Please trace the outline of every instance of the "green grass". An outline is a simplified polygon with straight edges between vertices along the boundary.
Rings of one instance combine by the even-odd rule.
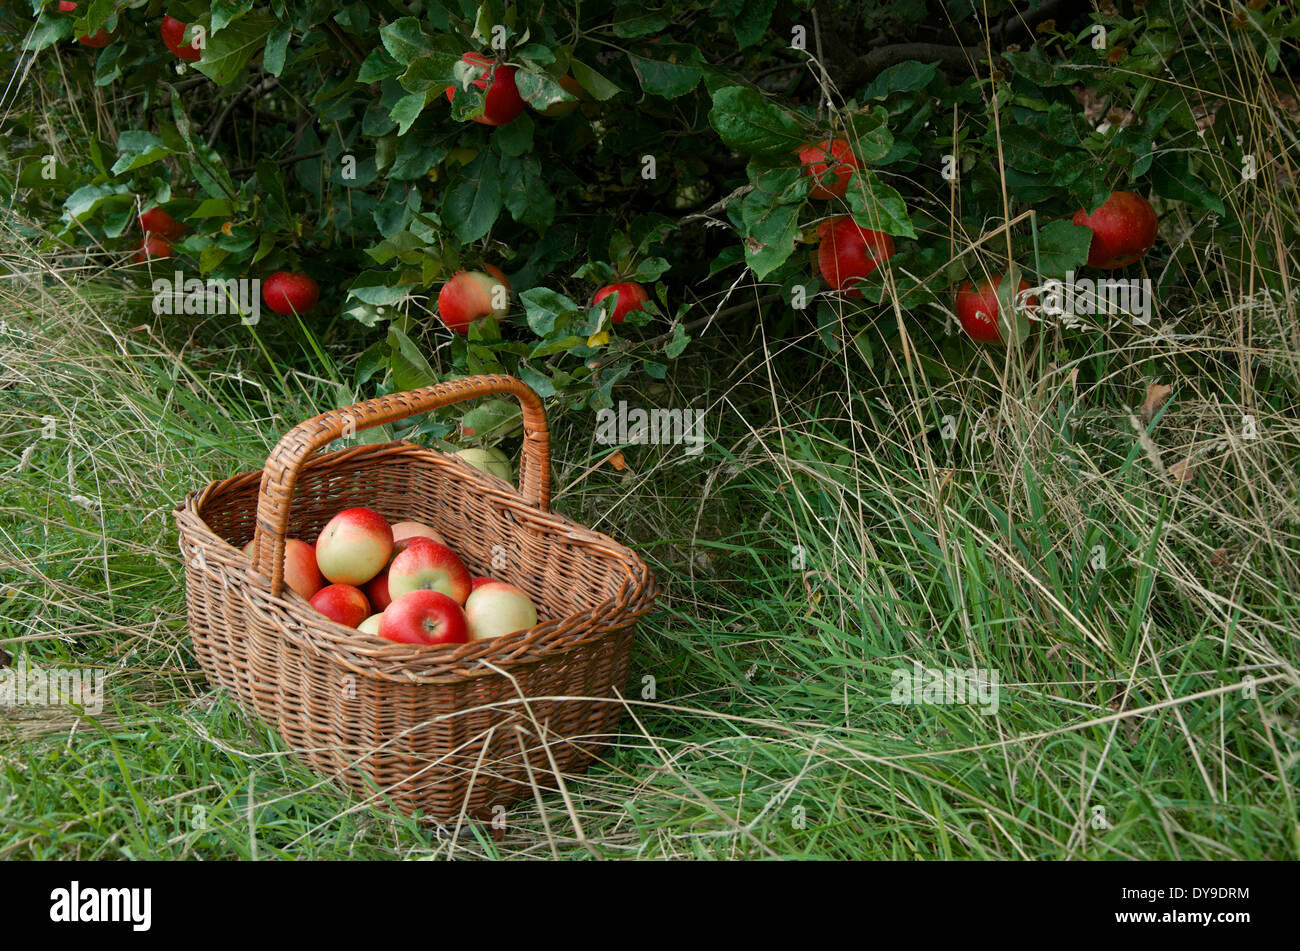
[[[1270,351],[1268,380],[1251,395],[1259,435],[1215,449],[1246,384],[1240,343],[1217,332],[1152,353],[1115,348],[1112,369],[1140,393],[1144,367],[1193,356],[1219,372],[1175,378],[1175,395],[1139,436],[1108,383],[1082,384],[1031,348],[1000,389],[972,371],[934,386],[900,368],[888,383],[848,352],[826,353],[815,341],[705,340],[693,365],[654,389],[623,394],[633,405],[706,408],[710,446],[694,457],[679,447],[625,447],[628,471],[612,469],[586,415],[555,418],[556,509],[632,544],[651,562],[665,593],[639,630],[622,737],[601,763],[569,782],[571,804],[555,795],[514,807],[503,830],[439,827],[350,799],[297,765],[284,743],[203,680],[186,633],[182,570],[170,511],[189,489],[259,464],[291,423],[348,399],[346,355],[286,336],[261,346],[237,329],[157,321],[112,276],[72,286],[27,273],[1,287],[4,412],[0,440],[0,647],[44,665],[108,669],[106,708],[97,718],[58,708],[19,708],[0,720],[0,858],[404,858],[408,857],[1295,858],[1299,847],[1296,631],[1300,631],[1296,405],[1300,387],[1295,350]],[[964,705],[890,703],[895,670],[991,667],[1002,681],[996,717]],[[1260,307],[1249,314],[1260,336],[1286,340],[1285,314]],[[987,439],[972,441],[974,419],[986,405],[999,413]],[[1191,482],[1171,477],[1166,460],[1196,457]],[[955,440],[935,435],[945,413],[954,410]]]

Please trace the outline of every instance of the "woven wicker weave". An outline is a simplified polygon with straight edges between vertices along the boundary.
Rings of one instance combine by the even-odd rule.
[[[541,402],[531,389],[513,377],[483,376],[442,383],[323,414],[292,428],[272,451],[264,470],[219,481],[189,495],[175,511],[186,568],[188,619],[196,654],[207,677],[273,726],[311,767],[372,801],[391,800],[399,809],[444,821],[460,815],[485,816],[496,806],[557,787],[561,777],[583,769],[616,730],[636,619],[649,610],[657,588],[643,560],[613,540],[549,511],[549,435]],[[417,520],[436,527],[476,575],[487,574],[521,587],[538,605],[539,624],[528,631],[464,645],[423,646],[392,643],[330,622],[283,583],[283,550],[289,536],[311,543],[334,513],[356,505],[373,508],[391,520]],[[340,436],[457,402],[492,395],[514,395],[522,405],[525,435],[518,489],[449,455],[402,442],[314,454]],[[255,543],[252,563],[240,550],[251,538]]]

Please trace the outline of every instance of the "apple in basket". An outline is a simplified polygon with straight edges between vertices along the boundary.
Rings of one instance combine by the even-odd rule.
[[[318,567],[314,549],[306,543],[296,539],[285,539],[283,578],[286,585],[304,598],[310,600],[325,584]],[[244,554],[251,560],[253,556],[253,541],[250,540],[243,548]]]
[[[373,635],[378,636],[380,632],[380,624],[382,617],[382,612],[369,616],[357,626],[357,631]]]
[[[472,591],[465,605],[465,612],[472,640],[482,640],[529,629],[535,626],[538,621],[536,608],[527,594],[515,586],[500,581],[488,581]]]
[[[466,617],[460,605],[449,596],[434,590],[413,590],[400,596],[383,612],[379,624],[379,635],[388,640],[401,643],[433,645],[467,643],[470,639]]]
[[[463,605],[471,592],[471,576],[460,558],[449,546],[424,538],[408,539],[405,549],[395,556],[388,570],[388,592],[394,604],[405,594],[419,590],[434,590],[450,597],[459,605]]]
[[[441,536],[433,536],[421,534],[405,534],[399,538],[398,533],[399,529],[407,532],[417,529],[421,531],[435,532],[434,530],[417,522],[402,522],[393,526],[395,539],[392,555],[386,567],[370,581],[365,584],[364,591],[374,610],[378,612],[385,610],[392,601],[388,585],[389,569],[393,560],[416,539],[430,540],[445,544]]]
[[[444,537],[436,530],[426,524],[416,521],[402,521],[392,525],[394,543],[413,537],[426,537],[440,543],[446,544]]]
[[[324,587],[311,598],[312,607],[332,620],[347,627],[356,628],[371,614],[370,604],[362,591],[351,585],[335,583]]]
[[[482,585],[489,583],[495,583],[496,579],[484,576],[472,577],[471,584],[471,593]]]
[[[331,582],[353,585],[361,585],[372,579],[383,570],[393,550],[393,532],[386,520],[376,511],[359,506],[339,512],[322,529],[315,546],[316,559],[322,575]]]

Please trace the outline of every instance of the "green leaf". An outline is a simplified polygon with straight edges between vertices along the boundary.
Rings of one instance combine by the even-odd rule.
[[[445,222],[450,225],[458,240],[463,244],[478,240],[488,233],[502,209],[503,199],[498,155],[490,150],[483,150],[472,163],[463,170],[459,180],[445,195],[441,213]]]
[[[267,37],[262,67],[271,75],[279,77],[284,67],[288,45],[291,37],[291,27],[286,23],[281,23],[275,27]]]
[[[118,140],[118,149],[120,156],[112,168],[112,174],[117,175],[153,163],[173,153],[157,135],[143,131],[133,130],[121,133]]]
[[[672,267],[667,260],[661,257],[656,257],[643,260],[638,266],[632,278],[635,282],[650,283],[657,280]]]
[[[894,138],[888,126],[888,114],[883,107],[876,106],[872,111],[852,113],[848,116],[849,140],[855,155],[861,162],[872,163],[884,158],[894,148]]]
[[[907,238],[916,238],[916,233],[908,215],[906,205],[900,194],[894,188],[881,182],[875,174],[865,169],[859,169],[853,173],[846,196],[853,218],[861,227]]]
[[[437,382],[437,377],[427,360],[412,340],[390,323],[388,334],[388,341],[390,348],[389,362],[395,390],[399,392],[421,388]]]
[[[1038,230],[1038,242],[1040,277],[1063,275],[1086,263],[1092,232],[1089,228],[1075,225],[1069,220],[1054,220]]]
[[[533,149],[534,123],[528,115],[521,115],[517,119],[498,129],[494,137],[494,145],[504,156],[517,157],[530,153]]]
[[[1190,160],[1186,153],[1163,152],[1154,159],[1151,170],[1151,181],[1154,191],[1162,197],[1182,202],[1223,215],[1226,211],[1221,199],[1194,176],[1191,170]]]
[[[784,263],[793,252],[798,231],[798,205],[772,205],[771,196],[755,190],[747,194],[741,206],[741,213],[745,231],[744,245],[746,262],[760,280]]]
[[[558,103],[574,101],[575,97],[569,93],[555,80],[545,73],[519,70],[515,76],[516,86],[521,97],[531,106],[539,111]]]
[[[556,202],[537,158],[531,154],[518,157],[507,155],[501,159],[500,165],[504,187],[504,204],[515,220],[542,235],[555,219]]]
[[[542,397],[547,398],[555,395],[556,390],[551,378],[527,365],[521,363],[519,367],[519,377]]]
[[[93,211],[102,203],[116,196],[130,196],[130,190],[127,185],[115,183],[102,185],[89,185],[81,187],[68,196],[64,203],[64,210],[71,220],[80,220]]]
[[[934,64],[925,64],[915,61],[907,61],[885,69],[873,80],[861,94],[861,99],[883,99],[892,93],[918,91],[927,87],[938,76],[938,66]]]
[[[456,85],[455,66],[460,60],[460,54],[443,50],[434,50],[411,61],[400,79],[401,86],[411,92],[443,92],[447,87]]]
[[[714,95],[714,104],[709,116],[709,122],[728,146],[737,150],[754,154],[789,154],[801,145],[804,137],[802,125],[795,116],[765,99],[758,91],[748,87],[730,86],[718,90]]]
[[[268,33],[278,23],[269,14],[256,10],[235,21],[218,33],[209,35],[201,60],[193,64],[193,68],[207,76],[220,86],[229,85],[239,76],[250,60],[262,50]]]
[[[400,75],[404,72],[402,64],[397,63],[381,47],[375,47],[367,56],[360,68],[358,75],[358,82],[369,84]]]
[[[648,59],[629,53],[628,58],[645,92],[671,99],[676,98],[692,90],[704,75],[701,66],[690,63],[678,63]],[[698,51],[693,47],[681,47],[694,53],[694,59],[699,57]]]
[[[598,101],[606,101],[622,91],[620,87],[606,78],[595,69],[574,58],[570,64],[571,73],[580,85]]]
[[[758,42],[766,32],[776,5],[776,0],[747,0],[742,13],[730,20],[731,28],[740,49],[744,49]]]
[[[400,64],[409,64],[418,57],[430,51],[432,47],[429,36],[425,34],[419,21],[414,17],[402,17],[380,28],[380,38],[386,51]]]
[[[418,118],[426,103],[426,93],[412,93],[399,99],[390,111],[390,116],[398,125],[398,136],[404,135]]]
[[[673,336],[666,346],[664,352],[667,357],[674,359],[682,353],[691,339],[686,332],[683,324],[679,323],[675,323],[673,329]]]
[[[530,328],[541,337],[549,337],[559,321],[582,313],[582,309],[568,297],[545,287],[537,287],[524,291],[519,295],[525,309],[526,319]]]
[[[661,14],[653,13],[632,16],[625,19],[617,20],[611,25],[615,35],[623,38],[632,38],[662,32],[670,21]]]
[[[226,28],[228,24],[248,13],[253,5],[253,0],[213,0],[211,7],[211,32],[215,33]]]

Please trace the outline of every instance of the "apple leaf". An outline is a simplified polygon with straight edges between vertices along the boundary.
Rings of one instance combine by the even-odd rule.
[[[684,325],[679,322],[674,324],[671,339],[665,347],[664,353],[669,359],[674,359],[680,355],[685,349],[691,339],[685,330]]]
[[[253,5],[253,0],[213,0],[211,7],[211,32],[216,33],[226,28],[228,24],[248,13]]]
[[[744,228],[745,261],[760,280],[784,263],[793,252],[798,231],[798,207],[793,205],[773,205],[769,196],[755,189],[747,195],[741,205],[741,215]]]
[[[622,91],[620,87],[608,79],[595,69],[574,58],[569,65],[572,74],[579,84],[598,101],[606,101]]]
[[[539,111],[557,103],[574,101],[576,97],[568,92],[556,81],[544,73],[519,70],[515,76],[516,86],[521,97],[530,105]]]
[[[427,360],[412,340],[396,327],[390,324],[388,331],[388,342],[390,346],[390,366],[393,384],[396,391],[406,391],[420,388],[437,382],[437,377]]]
[[[193,64],[193,68],[207,76],[220,86],[227,86],[235,80],[253,57],[264,49],[266,36],[277,23],[268,13],[257,11],[248,14],[233,22],[220,32],[211,34],[207,39],[201,60]]]
[[[114,175],[151,164],[171,154],[172,150],[168,148],[158,136],[144,131],[132,130],[121,133],[118,140],[118,149],[120,156],[111,169]]]
[[[120,195],[130,197],[130,188],[124,184],[89,185],[81,187],[68,196],[64,203],[64,211],[70,220],[80,220],[106,201]]]
[[[740,50],[756,44],[765,35],[776,6],[776,0],[746,0],[743,11],[738,15],[730,19],[730,24]]]
[[[1163,152],[1153,162],[1151,172],[1152,189],[1161,197],[1182,202],[1223,215],[1225,208],[1220,198],[1193,176],[1187,153]]]
[[[1038,229],[1038,273],[1040,277],[1065,275],[1069,271],[1082,266],[1086,262],[1092,235],[1091,228],[1074,225],[1070,220],[1055,220]]]
[[[556,213],[556,202],[537,159],[532,154],[519,157],[508,155],[502,157],[500,165],[504,187],[504,204],[515,220],[541,234],[552,224]]]
[[[550,337],[559,321],[582,313],[582,309],[572,300],[564,295],[545,287],[537,287],[524,291],[519,295],[525,309],[526,319],[530,328],[541,337]]]
[[[289,41],[291,37],[291,27],[287,24],[279,24],[267,37],[262,67],[272,76],[279,77],[282,73],[286,58]],[[214,6],[214,27],[215,23],[215,4]]]
[[[414,60],[428,52],[434,47],[431,38],[424,32],[419,20],[414,17],[402,17],[380,28],[379,32],[381,41],[389,54],[400,64],[410,64]]]
[[[649,283],[657,280],[671,268],[670,262],[661,257],[654,257],[641,261],[632,277],[635,282]]]
[[[503,202],[499,160],[497,154],[490,150],[484,150],[461,172],[458,183],[446,192],[441,211],[442,217],[451,227],[458,240],[463,244],[478,240],[488,233],[501,211]]]
[[[498,399],[486,401],[463,414],[460,419],[462,428],[472,430],[476,438],[485,439],[507,436],[522,427],[522,410],[517,402]]]
[[[694,63],[671,62],[648,59],[629,53],[628,58],[645,92],[671,99],[681,96],[695,88],[704,74],[702,67]],[[673,44],[680,52],[680,56],[698,62],[701,58],[699,52],[695,47]]]
[[[802,125],[795,116],[764,98],[757,90],[748,87],[730,86],[718,90],[713,97],[714,105],[709,114],[709,122],[726,144],[736,150],[754,154],[789,154],[801,145],[804,137]]]
[[[894,138],[888,127],[888,114],[883,107],[876,106],[873,110],[849,114],[847,120],[849,139],[854,153],[861,162],[870,163],[876,162],[888,155],[894,146]]]
[[[938,68],[936,64],[924,64],[917,61],[907,61],[890,67],[882,71],[867,87],[861,94],[862,99],[883,99],[892,93],[917,91],[925,88],[938,76]]]
[[[411,61],[405,72],[401,75],[400,84],[410,92],[441,92],[450,86],[456,85],[455,66],[462,60],[457,52],[445,50],[434,50]]]
[[[404,135],[418,118],[426,103],[426,93],[418,92],[401,97],[390,110],[390,116],[398,126],[398,136]]]
[[[523,156],[533,150],[533,144],[534,122],[526,115],[522,115],[498,130],[493,137],[494,145],[504,156],[517,157]]]
[[[377,47],[370,51],[360,68],[357,78],[359,82],[369,84],[400,75],[404,72],[402,65],[394,61],[383,48]]]
[[[907,212],[906,204],[895,189],[879,180],[875,174],[865,169],[859,169],[852,174],[846,196],[854,221],[862,227],[908,238],[916,238],[916,233]]]

